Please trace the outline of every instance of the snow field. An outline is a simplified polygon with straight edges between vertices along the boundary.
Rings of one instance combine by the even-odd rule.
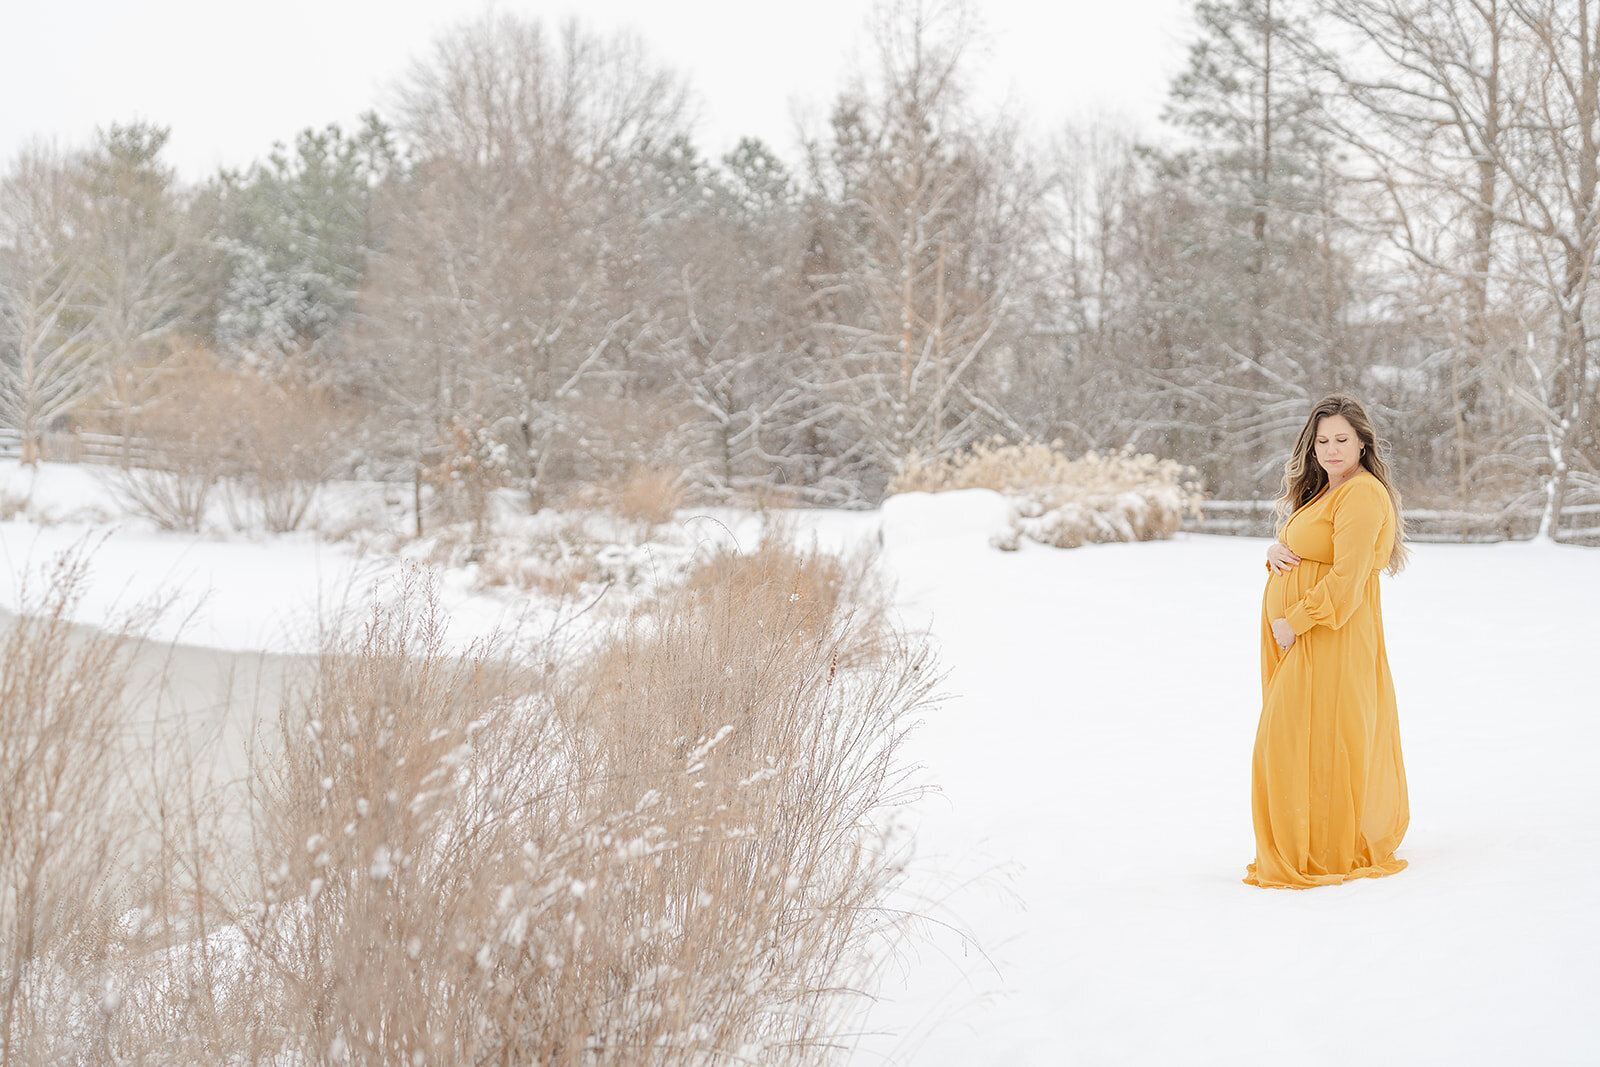
[[[1239,881],[1252,854],[1249,763],[1260,702],[1257,641],[1266,540],[1181,535],[1170,542],[983,551],[979,515],[995,516],[993,500],[892,499],[885,505],[886,565],[899,581],[902,613],[936,636],[953,696],[911,737],[910,753],[942,789],[913,813],[920,857],[904,900],[971,934],[972,942],[939,925],[889,977],[854,1062],[940,1064],[1223,1064],[1282,1056],[1301,1064],[1574,1064],[1599,1062],[1596,882],[1600,872],[1600,697],[1591,667],[1600,631],[1591,603],[1600,586],[1600,551],[1541,544],[1417,547],[1409,570],[1384,582],[1385,616],[1411,791],[1412,824],[1401,853],[1413,866],[1393,877],[1304,892],[1259,890]],[[966,536],[943,535],[966,518]]]
[[[1591,1064],[1600,1061],[1597,881],[1600,866],[1600,690],[1594,678],[1600,551],[1543,544],[1417,546],[1409,570],[1384,582],[1385,617],[1411,792],[1412,824],[1401,853],[1413,866],[1393,877],[1304,892],[1256,890],[1239,881],[1252,854],[1248,768],[1260,699],[1257,642],[1265,540],[1179,535],[1174,541],[999,552],[989,542],[1010,520],[997,494],[971,491],[893,497],[879,513],[805,512],[786,517],[799,539],[835,550],[878,541],[906,625],[930,632],[947,673],[945,701],[928,711],[904,753],[937,788],[901,816],[916,833],[917,857],[894,905],[927,915],[882,970],[879,1003],[862,1013],[855,1064],[1213,1064],[1285,1057],[1301,1064]],[[78,613],[88,623],[154,594],[185,608],[171,637],[214,648],[306,650],[333,604],[360,603],[395,580],[397,561],[309,534],[235,539],[164,533],[128,521],[112,527],[82,469],[44,467],[27,507],[0,523],[0,608],[15,608],[22,575],[84,538],[94,539],[93,586]],[[547,609],[512,589],[476,592],[471,568],[447,568],[440,578],[454,645]],[[763,520],[731,512],[684,514],[647,562],[670,568],[673,553],[714,538],[754,547]],[[0,497],[20,472],[0,469]]]
[[[91,580],[73,614],[76,621],[102,627],[151,602],[166,604],[151,637],[216,650],[310,653],[321,647],[323,629],[339,620],[365,621],[373,598],[392,600],[406,564],[426,565],[436,576],[442,605],[448,613],[447,646],[460,650],[492,634],[514,631],[530,642],[573,617],[604,591],[604,608],[621,611],[637,593],[679,576],[699,554],[719,544],[757,545],[763,525],[759,517],[718,509],[703,510],[652,532],[629,529],[605,516],[519,515],[507,506],[484,564],[438,562],[463,555],[459,528],[430,529],[423,541],[409,540],[409,488],[370,483],[334,483],[322,491],[303,531],[283,535],[233,530],[219,500],[201,533],[162,531],[147,519],[127,514],[104,468],[44,462],[36,471],[0,460],[0,610],[15,610],[27,591],[42,592],[43,573],[61,553],[79,549],[91,553]],[[485,566],[512,567],[578,533],[571,552],[591,556],[589,579],[562,597],[528,595],[515,584],[486,583]]]

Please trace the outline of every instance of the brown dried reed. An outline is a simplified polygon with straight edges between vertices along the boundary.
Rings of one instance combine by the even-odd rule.
[[[687,498],[687,485],[683,472],[656,468],[636,467],[617,486],[611,505],[622,518],[651,527],[671,521],[676,511],[685,505]]]
[[[72,867],[5,882],[60,906],[79,925],[56,923],[55,985],[35,985],[38,936],[3,965],[29,998],[15,1063],[56,1060],[50,1034],[93,1034],[66,1058],[88,1062],[694,1064],[824,1062],[844,1036],[852,981],[885,920],[880,907],[901,863],[882,816],[905,795],[898,743],[935,682],[927,652],[887,628],[859,560],[848,564],[771,541],[755,554],[719,557],[633,615],[585,655],[548,643],[539,658],[513,658],[492,642],[462,656],[446,654],[436,592],[414,575],[395,604],[377,606],[363,629],[330,642],[258,746],[245,863],[223,864],[204,803],[167,803],[182,818],[163,823],[167,877],[144,882],[130,922],[83,890],[109,862],[110,841],[72,852]],[[35,671],[43,691],[80,692],[64,674]],[[37,803],[16,815],[18,841],[38,832]],[[115,690],[82,690],[95,709],[114,709]],[[93,951],[66,951],[80,927],[99,938]],[[105,806],[104,787],[84,793],[85,814]],[[29,630],[17,655],[43,655]]]
[[[1073,547],[1092,542],[1165,539],[1177,531],[1186,513],[1198,517],[1203,492],[1193,470],[1171,460],[1125,450],[1114,454],[1087,453],[1074,459],[1061,451],[1061,442],[1010,444],[998,437],[976,443],[964,452],[932,457],[911,456],[890,486],[891,493],[985,488],[1000,492],[1012,500],[1012,528],[994,541],[999,548],[1013,550],[1025,538],[1057,547]]]
[[[85,633],[69,621],[84,589],[89,551],[81,546],[58,559],[40,593],[24,588],[19,618],[0,618],[0,875],[0,1064],[81,1062],[105,1045],[105,1008],[113,996],[109,975],[121,908],[142,891],[138,874],[144,860],[135,846],[141,814],[128,795],[133,776],[122,713],[127,695],[129,653],[137,646],[127,634],[148,618],[132,617],[121,630]]]
[[[640,464],[632,467],[625,473],[603,481],[572,486],[562,497],[563,509],[605,511],[639,527],[640,534],[647,534],[652,528],[671,521],[677,511],[689,503],[689,482],[682,471]]]

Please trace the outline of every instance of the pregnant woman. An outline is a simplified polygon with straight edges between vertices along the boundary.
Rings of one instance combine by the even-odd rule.
[[[1385,649],[1378,572],[1398,573],[1406,558],[1398,496],[1366,412],[1355,399],[1336,395],[1317,403],[1300,434],[1284,473],[1277,542],[1269,549],[1262,624],[1263,705],[1254,751],[1251,795],[1257,856],[1244,881],[1257,886],[1303,888],[1395,873],[1407,865],[1393,854],[1407,830],[1409,812],[1393,685]]]

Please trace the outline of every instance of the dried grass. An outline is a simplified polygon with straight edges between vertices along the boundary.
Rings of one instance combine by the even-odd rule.
[[[672,521],[677,511],[689,504],[689,482],[683,471],[637,464],[625,474],[608,480],[572,487],[562,498],[562,509],[567,511],[586,510],[607,512],[636,527],[643,536],[654,528]]]
[[[828,1060],[900,855],[877,828],[903,791],[898,742],[935,682],[927,652],[887,630],[861,560],[843,563],[771,540],[759,553],[710,559],[685,583],[662,594],[586,655],[548,646],[537,660],[512,660],[491,643],[464,657],[445,654],[435,591],[419,577],[357,632],[332,641],[261,741],[243,861],[226,862],[205,800],[153,780],[146,785],[161,809],[163,875],[112,901],[84,892],[111,864],[113,823],[78,817],[59,823],[90,834],[30,882],[21,868],[43,812],[36,786],[9,797],[7,898],[59,901],[50,939],[13,939],[3,973],[26,992],[7,1062],[101,1061],[283,1063],[801,1064]],[[78,756],[110,726],[117,670],[32,670],[39,694],[82,693],[93,728],[63,735],[63,752]],[[89,780],[82,814],[106,807],[108,777],[80,760],[66,765]],[[28,629],[11,656],[45,656],[50,634]],[[56,981],[34,981],[47,958]]]
[[[687,482],[682,471],[636,467],[622,480],[616,494],[614,509],[624,519],[654,527],[671,521],[677,511],[685,505],[687,500]]]
[[[710,1063],[713,1048],[759,1063],[815,1063],[836,1038],[844,991],[897,866],[895,849],[874,830],[880,810],[902,798],[903,770],[896,756],[911,710],[925,702],[933,681],[927,654],[876,629],[868,611],[848,609],[843,584],[849,568],[772,540],[755,554],[714,559],[599,653],[594,671],[565,685],[563,703],[580,711],[573,723],[601,762],[611,810],[626,813],[614,832],[623,877],[602,877],[592,903],[630,971],[655,976],[647,993],[617,984],[610,995],[658,1014],[639,1037],[662,1052],[647,1062]],[[642,916],[657,916],[655,933],[638,939],[627,932]],[[630,1033],[630,1007],[613,1016],[617,1040]]]
[[[30,494],[7,487],[0,487],[0,522],[9,522],[27,515],[30,502]]]
[[[139,808],[129,802],[132,771],[122,718],[135,620],[120,630],[84,634],[69,621],[83,590],[88,564],[87,552],[81,548],[60,558],[40,596],[24,589],[22,613],[0,637],[0,821],[0,1063],[82,1062],[98,1056],[107,1039],[112,967],[121,911],[140,891]]]
[[[1024,538],[1056,547],[1077,547],[1085,543],[1165,539],[1177,531],[1185,515],[1199,516],[1203,493],[1194,471],[1174,461],[1128,451],[1107,455],[1091,452],[1075,459],[1062,452],[1060,442],[1010,444],[997,437],[961,453],[931,458],[913,457],[890,486],[891,492],[940,491],[975,488],[993,489],[1012,499],[1012,526],[995,541],[996,547],[1014,551]]]
[[[433,450],[434,461],[421,471],[422,482],[433,490],[430,506],[434,523],[466,523],[470,525],[473,546],[481,546],[490,534],[494,518],[495,492],[511,482],[509,450],[487,428],[454,419],[442,430]]]

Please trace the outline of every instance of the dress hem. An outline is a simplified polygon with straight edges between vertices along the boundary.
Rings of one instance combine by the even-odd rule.
[[[1301,884],[1258,880],[1254,862],[1248,865],[1247,874],[1242,881],[1246,884],[1263,888],[1294,889],[1305,889],[1339,884],[1361,878],[1376,878],[1395,874],[1409,866],[1407,860],[1395,858],[1387,862],[1359,868],[1343,874],[1311,875],[1299,875],[1306,880]]]

